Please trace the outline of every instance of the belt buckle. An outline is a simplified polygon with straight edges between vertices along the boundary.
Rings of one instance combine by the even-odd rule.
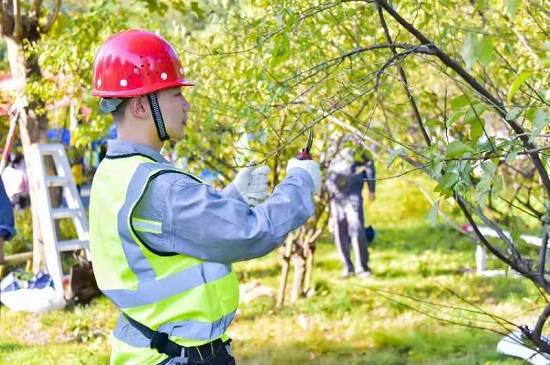
[[[187,365],[189,361],[189,359],[186,353],[186,350],[183,346],[181,352],[180,356],[174,358],[174,364],[177,365]]]

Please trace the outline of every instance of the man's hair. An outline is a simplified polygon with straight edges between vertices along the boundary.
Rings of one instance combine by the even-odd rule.
[[[102,98],[100,101],[100,108],[103,112],[112,114],[116,123],[120,123],[122,120],[130,98]]]
[[[118,123],[122,122],[125,112],[129,104],[129,98],[124,98],[126,99],[122,99],[122,101],[111,113],[113,116],[115,122]]]

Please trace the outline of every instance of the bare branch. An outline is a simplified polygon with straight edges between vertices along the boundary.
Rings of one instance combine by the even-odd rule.
[[[416,103],[409,88],[408,80],[406,76],[405,72],[402,66],[398,64],[397,68],[405,91],[410,104],[413,110],[414,115],[417,123],[422,133],[427,145],[431,147],[431,141],[429,136],[425,128]],[[398,55],[396,50],[388,28],[384,18],[383,12],[381,7],[377,3],[377,7],[381,25],[383,27],[386,38],[390,46],[393,56]]]
[[[430,49],[424,46],[414,45],[402,43],[396,44],[378,44],[362,47],[357,47],[338,56],[320,63],[308,69],[302,71],[283,81],[283,84],[293,80],[298,79],[303,75],[316,71],[313,75],[317,74],[320,70],[324,70],[342,63],[345,59],[350,58],[360,53],[382,49],[395,48],[399,48],[411,51],[411,53],[433,54]],[[294,86],[303,81],[302,79],[293,85]],[[312,76],[312,75],[308,75],[307,79]]]
[[[514,267],[512,263],[508,257],[497,248],[490,243],[486,238],[480,231],[470,212],[466,206],[466,202],[457,192],[455,195],[455,199],[472,227],[477,236],[485,247],[490,251],[503,262],[512,267]]]
[[[42,0],[33,0],[33,1],[30,13],[28,14],[34,17],[38,20],[40,16],[42,3]]]
[[[20,4],[20,0],[13,0],[13,9],[14,25],[13,38],[17,41],[21,40],[22,33],[23,27],[21,13]]]
[[[549,236],[546,227],[548,226],[544,225],[545,231],[543,237],[542,243],[540,248],[539,261],[539,274],[542,281],[546,280],[544,275],[545,273],[546,259],[548,240]]]
[[[4,5],[4,1],[0,0],[0,36],[7,36],[7,23],[8,19],[7,10],[5,6]]]
[[[40,27],[40,31],[43,35],[44,34],[48,33],[53,25],[59,14],[61,7],[61,0],[56,0],[55,6],[54,9],[48,16],[46,24],[42,27]]]
[[[490,93],[470,74],[455,61],[439,48],[410,23],[400,16],[390,4],[385,0],[376,0],[377,3],[405,29],[414,36],[424,45],[431,49],[439,60],[454,71],[472,88],[482,96],[496,111],[507,124],[513,129],[516,134],[520,134],[525,132],[523,128],[513,119],[507,118],[507,111],[502,101],[497,98]],[[542,161],[538,152],[528,154],[529,155],[541,178],[547,194],[550,197],[550,178]],[[521,136],[521,140],[526,150],[532,150],[536,148],[527,136]]]
[[[526,328],[522,328],[522,332],[537,346],[539,350],[545,353],[550,353],[550,345],[542,338],[541,333],[542,335],[542,330],[547,320],[550,315],[550,304],[548,304],[543,311],[539,317],[533,331],[530,331]]]

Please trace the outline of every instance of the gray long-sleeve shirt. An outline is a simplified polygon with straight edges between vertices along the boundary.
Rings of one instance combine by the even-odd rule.
[[[361,198],[362,191],[365,181],[371,194],[375,192],[376,176],[374,161],[368,158],[358,161],[339,156],[329,167],[327,173],[327,178],[326,183],[327,189],[333,198],[338,200],[359,199]],[[343,156],[346,151],[342,151]]]
[[[283,242],[288,233],[302,225],[314,212],[312,194],[314,189],[312,180],[307,172],[299,168],[290,169],[286,179],[277,186],[268,200],[252,209],[244,201],[235,187],[231,184],[220,193],[207,184],[202,184],[185,175],[177,173],[167,173],[159,175],[152,181],[136,209],[133,218],[138,218],[162,222],[162,233],[137,232],[156,251],[179,253],[214,262],[229,263],[258,257],[266,254]],[[133,154],[137,153],[147,156],[160,163],[168,163],[156,150],[145,146],[117,141],[110,141],[107,154],[111,156]]]

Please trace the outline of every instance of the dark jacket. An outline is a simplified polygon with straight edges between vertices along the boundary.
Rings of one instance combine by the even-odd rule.
[[[2,179],[0,177],[0,239],[6,240],[10,240],[14,236],[16,232],[14,224],[14,218],[12,206],[10,201],[6,193],[3,183]]]

